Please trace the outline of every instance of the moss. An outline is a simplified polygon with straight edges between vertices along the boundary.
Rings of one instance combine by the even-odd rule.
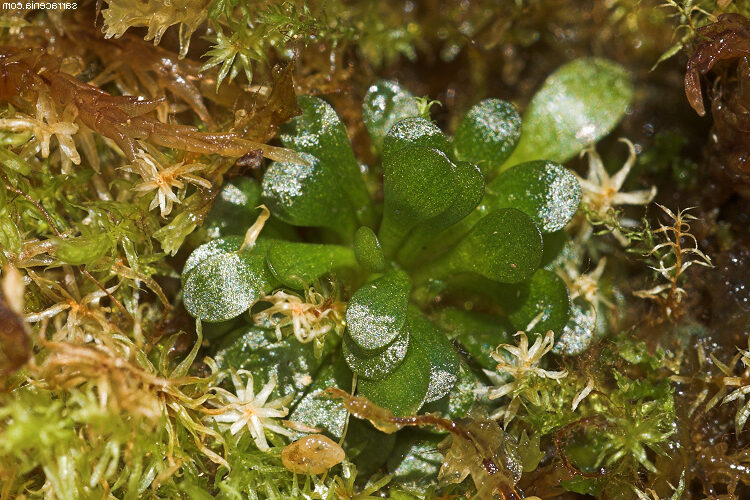
[[[108,0],[65,11],[13,11],[0,14],[0,318],[0,497],[119,498],[431,498],[457,495],[484,499],[586,495],[600,499],[746,497],[748,390],[746,234],[743,105],[741,61],[732,51],[748,37],[743,3],[650,1],[384,2],[214,0],[164,3],[148,0]],[[326,434],[327,452],[297,445],[296,456],[327,472],[298,475],[285,467],[281,451],[304,434]],[[711,136],[689,107],[702,111],[701,78],[709,80],[714,128]],[[587,154],[588,173],[575,157]]]

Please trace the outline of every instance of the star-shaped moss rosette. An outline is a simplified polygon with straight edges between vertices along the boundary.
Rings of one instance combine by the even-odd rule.
[[[626,72],[612,62],[582,58],[556,70],[533,99],[523,120],[512,104],[498,99],[485,99],[467,111],[451,138],[429,119],[419,116],[413,95],[396,82],[380,81],[371,86],[364,100],[363,115],[378,163],[364,167],[358,163],[344,126],[331,105],[319,97],[300,96],[301,114],[282,127],[280,137],[285,147],[296,149],[305,163],[275,162],[269,165],[260,183],[246,179],[226,186],[206,224],[214,239],[196,249],[186,262],[182,275],[185,307],[192,316],[214,325],[206,325],[207,337],[222,337],[218,362],[228,369],[252,369],[256,380],[268,379],[268,370],[279,370],[279,397],[294,393],[288,419],[322,428],[335,437],[341,434],[346,413],[342,406],[316,395],[330,384],[350,391],[353,373],[357,376],[356,391],[398,415],[412,414],[423,408],[456,417],[464,415],[473,404],[475,373],[455,349],[451,339],[487,368],[496,367],[489,354],[518,330],[548,332],[556,339],[569,319],[570,299],[564,280],[541,266],[554,258],[555,246],[544,243],[558,237],[578,209],[583,194],[577,177],[561,164],[610,131],[626,110],[632,93]],[[296,296],[295,305],[309,315],[324,315],[332,303],[343,310],[346,327],[312,331],[322,346],[311,357],[309,345],[296,340],[308,337],[289,315],[260,314],[280,291]],[[436,294],[468,288],[483,295],[491,305],[483,315],[461,309],[441,310]],[[255,219],[258,205],[266,204],[272,216],[251,246],[241,234]],[[261,366],[266,348],[269,360],[294,359],[301,352],[308,361],[293,368],[276,361]],[[281,321],[282,340],[277,339],[273,318]],[[254,318],[263,318],[263,324],[247,325]],[[303,302],[316,290],[315,303]]]

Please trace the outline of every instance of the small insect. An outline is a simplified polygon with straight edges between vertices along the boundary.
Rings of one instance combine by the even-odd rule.
[[[253,149],[242,156],[235,161],[235,165],[243,172],[249,171],[252,172],[259,172],[262,165],[262,150],[258,149]]]
[[[287,445],[283,450],[281,456],[283,465],[292,472],[300,474],[322,474],[345,459],[345,452],[339,445],[326,436],[319,434],[306,436]]]

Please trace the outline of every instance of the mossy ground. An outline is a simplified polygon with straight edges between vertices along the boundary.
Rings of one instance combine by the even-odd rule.
[[[747,324],[750,317],[750,245],[742,155],[746,131],[729,127],[742,116],[743,63],[732,60],[702,71],[715,117],[702,119],[690,108],[683,86],[686,63],[707,35],[695,31],[727,12],[749,14],[740,1],[667,2],[622,0],[304,2],[107,0],[81,3],[74,10],[14,10],[0,14],[0,260],[3,266],[0,336],[0,498],[368,498],[430,498],[449,495],[628,498],[746,498],[750,485],[746,390],[750,386]],[[484,98],[505,99],[524,112],[549,75],[569,61],[593,57],[614,61],[632,75],[633,96],[621,122],[583,158],[566,159],[565,166],[586,180],[586,169],[597,157],[613,177],[628,156],[618,137],[630,138],[637,157],[621,192],[658,190],[653,204],[638,203],[617,212],[601,210],[583,181],[583,205],[565,231],[548,231],[529,269],[535,276],[521,288],[472,261],[472,270],[488,276],[422,286],[450,266],[435,265],[419,274],[417,244],[404,251],[377,230],[382,211],[388,216],[389,162],[380,170],[379,138],[360,110],[373,82],[385,78],[426,99],[402,105],[434,123],[433,152],[442,149],[441,132],[456,133],[467,110]],[[335,164],[369,165],[355,194],[323,192],[309,206],[347,206],[322,220],[273,206],[257,243],[274,273],[253,275],[252,257],[236,257],[234,306],[244,314],[222,323],[195,323],[206,303],[194,303],[185,276],[196,247],[231,234],[231,256],[256,245],[243,236],[259,215],[256,205],[269,200],[266,171],[300,163],[309,146],[295,127],[311,112],[302,95],[322,96],[339,116],[343,131],[329,141],[350,142],[354,157],[335,157]],[[341,403],[317,400],[312,389],[352,388],[349,356],[366,363],[382,345],[345,347],[357,319],[344,312],[360,286],[394,263],[411,274],[416,290],[390,294],[400,308],[391,315],[412,327],[421,347],[404,353],[387,344],[414,374],[398,384],[430,387],[422,365],[443,355],[453,390],[422,410],[455,417],[459,429],[448,443],[435,422],[389,434],[395,417],[368,411],[347,421]],[[272,411],[258,433],[233,431],[212,415],[233,416],[240,396],[260,408],[291,408],[288,420],[303,422],[339,439],[348,459],[322,476],[294,475],[283,465],[281,451],[290,440],[312,431],[308,426],[263,433],[277,420]],[[523,305],[547,286],[570,292],[573,340],[553,348],[554,338],[535,336],[512,337],[532,320]],[[391,391],[378,372],[358,387],[395,413],[409,414],[424,402]],[[420,151],[414,172],[428,160],[449,172],[460,160]],[[464,460],[480,450],[500,467],[495,475]],[[721,36],[746,37],[741,21],[723,20]],[[449,245],[464,236],[458,225],[440,234]],[[350,187],[360,181],[342,168],[335,180]],[[307,323],[278,323],[292,309]],[[393,235],[411,231],[392,216]],[[262,313],[259,297],[274,305],[274,315]],[[474,256],[478,243],[453,260]],[[448,335],[431,337],[435,323]],[[518,212],[524,224],[542,223]]]

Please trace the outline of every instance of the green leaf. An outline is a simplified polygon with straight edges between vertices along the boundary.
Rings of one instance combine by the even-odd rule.
[[[394,124],[403,118],[419,116],[419,112],[414,95],[404,88],[397,82],[389,80],[377,80],[367,91],[364,97],[362,118],[371,138],[373,146],[377,153],[381,151],[383,139]]]
[[[394,476],[394,483],[420,484],[423,490],[427,485],[436,483],[438,473],[443,462],[443,455],[438,451],[440,442],[444,439],[444,436],[438,435],[419,429],[410,429],[398,434],[396,446],[388,461],[388,469]]]
[[[406,147],[411,146],[418,146],[435,149],[446,154],[452,151],[447,138],[440,128],[432,121],[421,117],[412,117],[400,120],[389,130],[383,141],[383,154],[384,162],[398,160],[397,156],[400,156],[401,151]]]
[[[597,497],[600,495],[604,486],[602,481],[598,478],[574,477],[573,479],[561,481],[561,486],[567,491],[585,495],[591,495]]]
[[[518,446],[519,458],[523,467],[523,472],[527,473],[535,470],[547,454],[540,449],[540,434],[535,434],[530,437],[524,428],[518,440]]]
[[[409,146],[401,150],[397,156],[386,157],[384,161],[385,171],[384,188],[384,209],[383,218],[379,233],[379,238],[386,256],[393,256],[409,231],[417,225],[440,214],[450,207],[458,192],[458,185],[454,165],[444,154],[435,149]]]
[[[470,355],[482,368],[492,370],[496,367],[497,363],[491,356],[499,344],[511,343],[514,331],[506,319],[492,315],[456,309],[445,309],[439,317],[439,324],[447,331],[449,336],[459,341]]]
[[[187,312],[193,316],[207,322],[220,322],[236,317],[248,309],[265,293],[273,287],[275,280],[266,266],[266,253],[273,240],[258,240],[252,249],[239,251],[244,240],[240,235],[211,241],[197,248],[186,261],[182,274],[183,300]]]
[[[268,399],[295,394],[291,407],[295,406],[309,390],[326,357],[315,358],[313,343],[300,344],[292,335],[278,342],[274,331],[253,326],[246,327],[230,337],[216,353],[215,359],[222,370],[249,370],[253,375],[253,385],[256,395],[269,379],[272,372],[276,373],[278,382],[275,391],[278,396],[272,396]],[[324,348],[325,354],[330,353],[334,346],[329,341]]]
[[[580,184],[572,172],[557,163],[541,160],[524,163],[502,173],[487,186],[487,192],[482,202],[482,210],[487,211],[499,208],[515,208],[529,215],[543,233],[549,233],[563,229],[576,212],[580,204],[582,196]]]
[[[368,353],[373,354],[382,350],[394,340],[403,329],[407,319],[407,309],[411,285],[411,281],[406,273],[399,271],[393,271],[381,277],[364,285],[354,293],[348,304],[346,314],[347,330],[353,342],[361,349]]]
[[[621,119],[632,100],[633,90],[628,71],[618,64],[604,59],[592,58],[581,58],[565,64],[548,77],[540,90],[536,93],[523,116],[523,131],[518,146],[502,167],[503,170],[527,161],[541,159],[563,163],[577,154],[587,146],[596,142],[611,131]]]
[[[167,253],[173,256],[179,251],[186,237],[192,233],[197,226],[197,220],[194,214],[190,210],[186,210],[179,213],[166,225],[152,233],[152,237],[160,242],[163,250]]]
[[[207,14],[208,18],[214,20],[216,19],[223,13],[226,6],[230,0],[215,0],[209,4]]]
[[[516,146],[521,135],[521,118],[517,110],[511,103],[495,98],[491,98],[481,101],[470,109],[462,118],[456,130],[453,142],[457,159],[476,163],[485,175],[503,164],[513,151]]]
[[[624,335],[621,335],[616,338],[617,351],[617,355],[621,358],[632,364],[641,365],[651,371],[655,371],[663,367],[666,360],[666,352],[660,347],[656,348],[654,354],[651,354],[646,343],[642,341],[637,341]]]
[[[72,265],[76,265],[91,264],[103,257],[112,249],[113,243],[110,239],[110,235],[106,233],[100,233],[92,232],[77,237],[61,238],[49,238],[54,246],[54,252],[55,258],[64,263]]]
[[[420,492],[416,492],[408,489],[410,484],[406,486],[407,489],[399,489],[394,486],[389,488],[389,498],[392,500],[423,500],[424,497],[420,495]]]
[[[411,307],[408,313],[408,326],[411,337],[410,342],[412,346],[417,344],[422,347],[430,363],[430,380],[425,402],[428,403],[440,399],[449,394],[457,382],[460,364],[458,356],[443,332],[422,315],[418,309]]]
[[[570,301],[568,288],[564,281],[555,273],[544,269],[538,269],[528,282],[511,287],[505,285],[503,292],[497,299],[498,303],[502,305],[514,329],[525,331],[529,334],[530,341],[533,342],[532,332],[544,333],[551,330],[559,337],[570,316]],[[529,329],[527,328],[532,322],[536,325]]]
[[[426,404],[423,408],[424,413],[437,413],[445,418],[452,419],[464,418],[468,415],[476,400],[476,394],[477,380],[475,376],[469,368],[464,362],[460,362],[457,381],[452,390],[442,398]]]
[[[19,230],[10,217],[5,216],[5,214],[0,214],[0,247],[7,252],[19,253],[22,249],[23,242]]]
[[[241,32],[232,33],[231,36],[225,36],[219,24],[214,24],[214,33],[207,38],[213,43],[212,47],[203,55],[209,58],[199,70],[203,72],[215,66],[221,66],[216,78],[216,92],[218,92],[223,80],[228,76],[231,83],[238,74],[241,68],[248,79],[248,84],[252,83],[253,75],[252,61],[263,61],[263,55],[251,49],[243,39]]]
[[[554,269],[556,263],[561,256],[566,244],[571,241],[571,240],[567,232],[563,230],[559,230],[551,233],[547,233],[543,234],[543,254],[541,266],[550,270]]]
[[[569,319],[564,327],[553,349],[556,354],[566,355],[570,356],[579,354],[585,351],[591,344],[594,340],[597,333],[599,318],[591,305],[584,301],[580,300],[574,300],[571,305]]]
[[[407,238],[398,253],[398,259],[404,266],[410,266],[429,246],[430,242],[436,238],[440,231],[452,226],[463,219],[473,211],[482,200],[485,191],[484,186],[484,178],[476,165],[466,162],[457,162],[455,166],[456,179],[458,183],[458,193],[449,206],[440,214],[417,226]]]
[[[542,255],[542,237],[538,228],[529,216],[518,210],[510,208],[504,208],[492,212],[482,218],[456,246],[440,258],[417,269],[413,276],[415,283],[423,284],[436,279],[443,279],[457,273],[472,272],[501,283],[518,283],[530,277],[539,266]]]
[[[673,393],[674,389],[669,380],[664,380],[654,381],[646,379],[631,379],[613,368],[612,372],[621,397],[628,400],[640,401],[649,400],[658,401],[665,411],[673,412]]]
[[[383,433],[374,428],[369,422],[357,419],[350,419],[348,431],[343,446],[348,458],[356,465],[358,477],[365,477],[373,474],[384,465],[390,456],[396,442],[397,433],[387,434]]]
[[[257,218],[260,213],[258,207],[262,202],[262,188],[259,182],[251,178],[239,178],[224,183],[210,210],[202,226],[211,238],[218,238],[233,235],[244,235],[247,229]],[[286,239],[295,239],[294,229],[274,217],[267,221],[263,228],[263,236],[268,237],[282,237]]]
[[[326,434],[335,439],[339,439],[342,435],[345,428],[348,412],[340,400],[328,397],[324,390],[329,387],[335,387],[348,392],[351,391],[352,374],[338,353],[334,353],[333,358],[329,358],[315,375],[314,382],[307,388],[307,392],[299,401],[289,416],[289,420],[321,429]]]
[[[356,267],[356,261],[351,248],[335,245],[328,245],[282,241],[275,241],[268,250],[267,257],[267,264],[274,277],[283,285],[295,289],[304,289],[312,285],[314,281],[326,274],[338,269]]]
[[[368,226],[362,226],[356,232],[354,238],[354,253],[359,264],[368,272],[381,272],[385,267],[386,263],[384,255],[378,239],[374,232]]]
[[[297,101],[303,113],[280,127],[280,137],[285,146],[313,156],[319,160],[322,167],[330,177],[336,179],[354,210],[361,224],[366,225],[374,225],[371,203],[345,128],[333,108],[325,101],[319,98],[310,96],[299,96]]]
[[[260,186],[255,180],[247,178],[226,182],[216,198],[207,216],[203,226],[212,238],[216,238],[231,235],[243,235],[249,226],[248,222],[257,218],[257,206],[261,204],[261,198],[262,190]]]
[[[358,391],[374,403],[390,410],[397,416],[411,415],[417,412],[424,402],[429,387],[431,366],[422,346],[415,344],[410,346],[402,363],[389,375],[383,379],[375,381],[367,379],[360,379],[358,387]]]
[[[326,227],[335,231],[345,240],[350,239],[357,223],[346,195],[344,184],[336,171],[309,154],[301,153],[307,164],[300,164],[289,162],[275,162],[270,165],[263,178],[263,197],[271,212],[282,221],[295,226]]]
[[[211,342],[218,341],[226,337],[231,333],[242,327],[245,323],[243,318],[236,317],[230,320],[216,323],[204,323],[202,326],[204,338]]]
[[[31,172],[31,167],[28,162],[21,157],[3,147],[0,147],[0,164],[23,175],[29,175]]]
[[[363,350],[352,340],[350,335],[346,332],[343,338],[342,349],[345,361],[352,371],[362,377],[373,380],[379,380],[384,378],[395,370],[403,361],[406,355],[410,340],[409,329],[404,327],[394,340],[381,351],[374,354],[369,353]]]

